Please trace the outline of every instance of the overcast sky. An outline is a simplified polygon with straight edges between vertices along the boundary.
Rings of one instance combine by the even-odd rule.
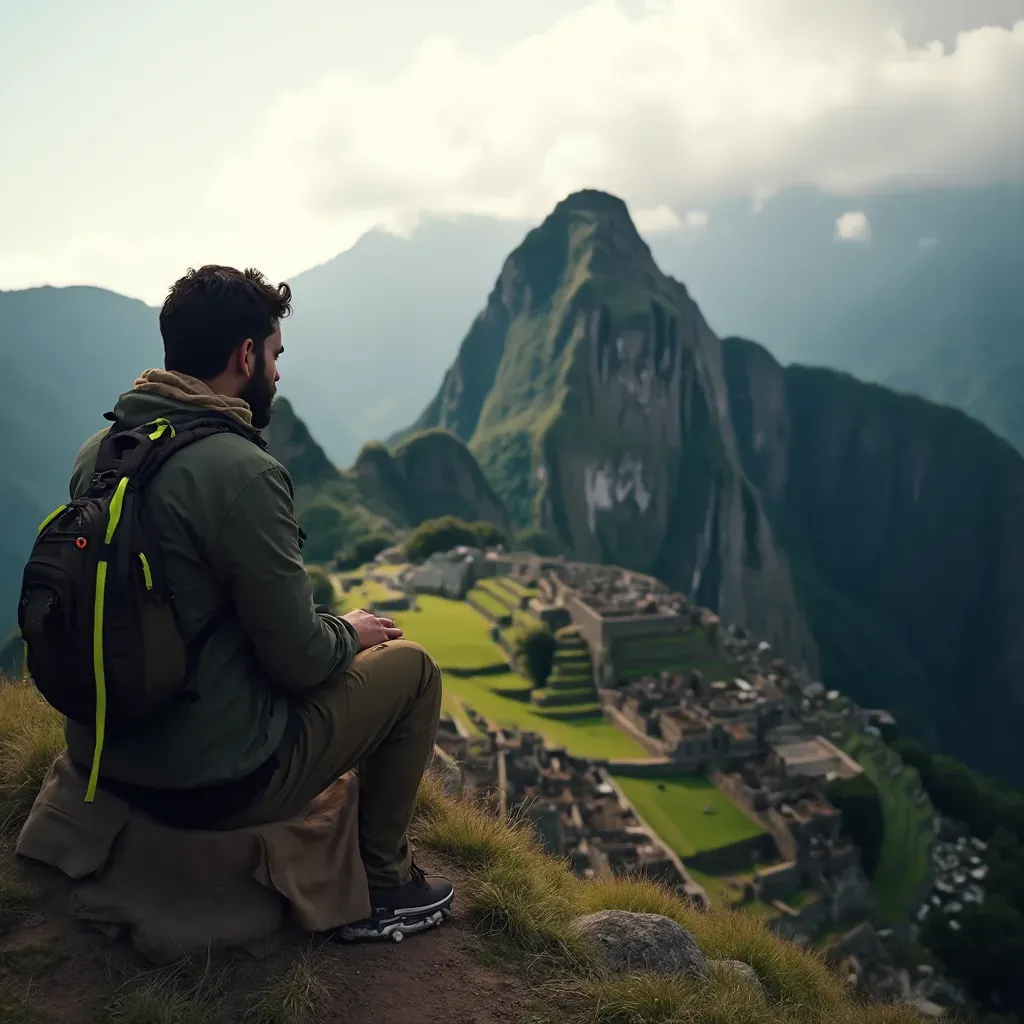
[[[789,184],[812,184],[838,193],[910,185],[980,183],[1024,177],[1024,0],[429,0],[177,0],[171,5],[109,0],[38,0],[5,8],[0,35],[0,288],[92,282],[155,302],[185,267],[210,261],[259,266],[275,277],[291,275],[338,253],[374,224],[405,230],[423,213],[473,213],[536,219],[574,188],[599,186],[625,197],[643,229],[712,230],[701,212],[718,197],[745,195],[755,205]],[[824,231],[868,235],[852,220]]]

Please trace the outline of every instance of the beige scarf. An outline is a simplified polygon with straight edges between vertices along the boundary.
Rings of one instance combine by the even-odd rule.
[[[134,390],[153,393],[175,400],[232,414],[247,426],[251,426],[252,414],[249,405],[242,399],[216,393],[203,381],[182,373],[160,369],[150,369],[143,372],[135,382]]]

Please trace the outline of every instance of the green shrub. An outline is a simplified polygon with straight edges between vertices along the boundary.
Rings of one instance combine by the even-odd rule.
[[[544,688],[553,666],[556,644],[555,636],[547,629],[541,627],[528,630],[518,635],[516,639],[516,653],[531,680],[537,688]]]
[[[357,568],[372,560],[382,551],[392,546],[395,541],[392,535],[380,531],[376,531],[359,538],[342,548],[337,557],[335,564],[339,570],[345,571]]]
[[[882,806],[877,788],[866,774],[862,773],[850,779],[835,779],[826,786],[826,794],[829,800],[842,814],[842,830],[852,838],[861,851],[863,868],[868,878],[873,878],[878,865],[884,834],[884,822]]]
[[[506,534],[494,524],[484,521],[468,523],[453,516],[446,516],[424,521],[410,534],[405,543],[405,552],[410,561],[421,561],[436,553],[447,551],[460,546],[481,547],[491,547],[508,543]]]
[[[535,527],[531,527],[520,531],[515,535],[515,546],[517,550],[532,552],[542,557],[553,557],[562,553],[562,547],[558,540],[545,531]]]

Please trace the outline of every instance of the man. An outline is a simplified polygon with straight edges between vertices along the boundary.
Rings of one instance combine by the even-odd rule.
[[[392,620],[357,610],[339,618],[314,605],[311,581],[303,565],[290,476],[263,446],[258,431],[269,425],[283,347],[280,321],[291,312],[289,286],[271,287],[257,271],[207,266],[186,274],[170,290],[159,317],[166,369],[145,371],[113,409],[117,419],[130,427],[202,411],[237,418],[246,429],[207,436],[176,453],[158,472],[145,493],[145,512],[155,531],[185,641],[208,632],[197,657],[193,699],[180,702],[128,734],[106,740],[99,785],[166,822],[183,827],[222,829],[265,823],[294,816],[340,775],[358,765],[360,843],[375,921],[440,919],[453,900],[451,884],[429,881],[412,861],[407,833],[421,776],[432,752],[440,710],[442,676],[425,650],[405,639]],[[91,727],[67,721],[66,737],[71,759],[83,771],[90,764],[95,736]],[[85,443],[76,461],[70,487],[72,499],[85,492],[104,431]]]

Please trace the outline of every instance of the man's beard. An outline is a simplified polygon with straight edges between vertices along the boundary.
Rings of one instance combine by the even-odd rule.
[[[275,390],[273,384],[266,379],[266,365],[265,358],[261,351],[257,358],[256,373],[239,396],[249,405],[252,416],[252,426],[259,431],[269,426],[272,415],[272,407],[275,396]]]

